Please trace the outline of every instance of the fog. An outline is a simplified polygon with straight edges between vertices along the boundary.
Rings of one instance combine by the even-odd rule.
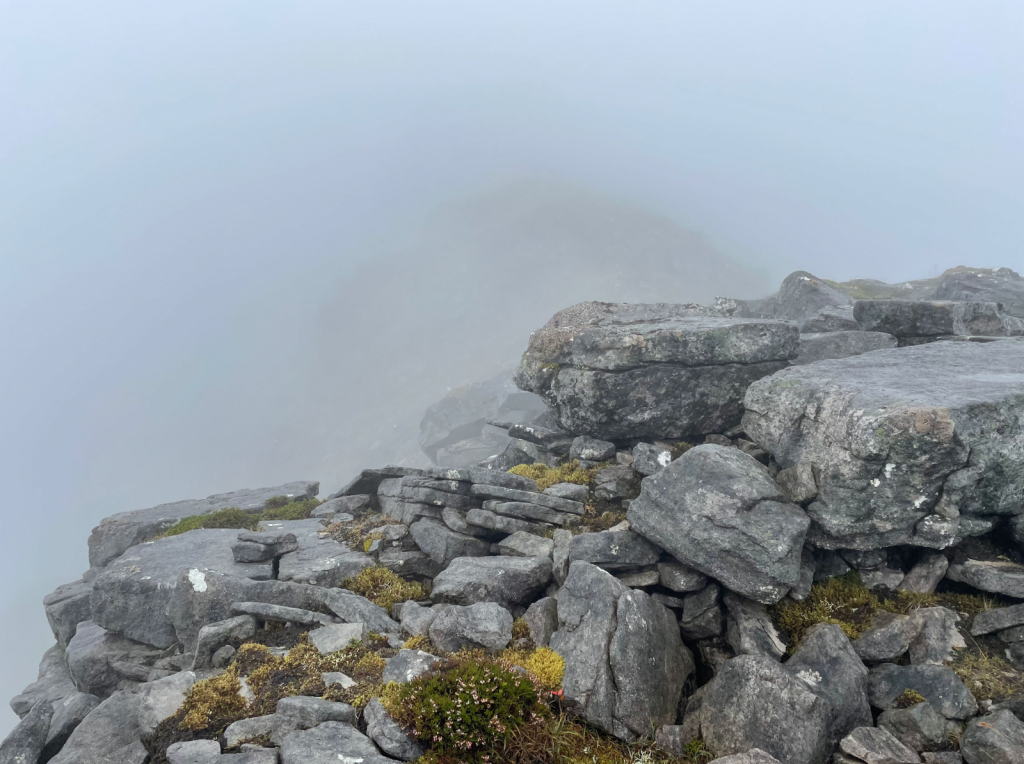
[[[324,496],[362,466],[424,459],[414,444],[419,415],[449,389],[514,366],[529,334],[555,310],[582,299],[710,301],[716,294],[756,298],[798,267],[828,278],[920,279],[959,264],[1024,269],[1024,149],[1021,144],[1024,7],[1018,2],[510,2],[304,2],[44,3],[0,1],[0,480],[2,488],[0,697],[4,702],[35,678],[37,662],[52,641],[40,601],[45,594],[85,571],[87,533],[104,515],[178,499],[299,479],[320,479]],[[0,714],[0,736],[17,721],[6,707]]]

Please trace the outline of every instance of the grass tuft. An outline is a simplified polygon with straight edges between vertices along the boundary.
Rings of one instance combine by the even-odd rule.
[[[154,538],[158,539],[182,534],[189,531],[201,529],[235,529],[255,531],[261,521],[278,520],[295,520],[308,518],[320,502],[314,498],[308,498],[293,500],[283,496],[271,498],[267,501],[263,510],[259,512],[246,512],[237,508],[226,508],[202,515],[195,515],[184,518]]]

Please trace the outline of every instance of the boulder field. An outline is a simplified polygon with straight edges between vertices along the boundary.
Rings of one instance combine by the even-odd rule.
[[[838,285],[798,271],[771,297],[758,301],[719,299],[714,306],[584,303],[563,310],[531,336],[514,378],[522,397],[503,378],[460,393],[428,412],[422,443],[437,467],[370,467],[321,502],[316,481],[300,481],[121,513],[100,522],[88,540],[90,569],[43,600],[55,643],[45,646],[38,679],[10,702],[22,722],[0,746],[0,764],[274,764],[423,762],[670,762],[747,764],[1024,764],[1024,340],[1021,335],[1024,281],[1008,270],[957,269],[936,280],[893,286],[865,280]]]

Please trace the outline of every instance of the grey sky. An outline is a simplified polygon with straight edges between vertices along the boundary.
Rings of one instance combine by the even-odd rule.
[[[524,177],[563,180],[634,203],[701,232],[732,258],[768,272],[773,284],[798,267],[832,278],[915,279],[958,264],[1024,268],[1022,96],[1024,4],[1001,2],[512,2],[51,2],[0,0],[0,414],[4,528],[0,601],[0,698],[4,701],[31,680],[48,639],[41,596],[84,571],[87,532],[101,517],[121,510],[242,487],[321,475],[273,468],[274,434],[291,416],[304,367],[291,360],[326,351],[310,328],[359,263],[373,258],[436,204]],[[3,709],[0,734],[15,720]]]

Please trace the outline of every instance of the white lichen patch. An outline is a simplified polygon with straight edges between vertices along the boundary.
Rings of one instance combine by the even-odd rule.
[[[201,571],[197,569],[190,569],[188,575],[189,580],[193,587],[194,591],[202,593],[207,591],[208,586],[207,586],[205,574]]]

